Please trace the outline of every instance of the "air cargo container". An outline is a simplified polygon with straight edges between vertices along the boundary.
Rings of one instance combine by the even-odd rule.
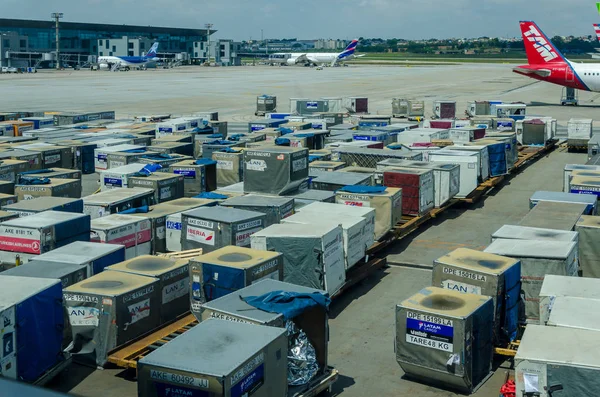
[[[94,150],[94,163],[96,172],[100,172],[109,168],[108,161],[108,153],[115,153],[131,151],[144,150],[144,146],[139,145],[123,144],[118,145],[105,147],[99,147]]]
[[[267,215],[266,220],[265,227],[275,224],[280,223],[282,219],[289,217],[294,214],[294,200],[286,197],[278,197],[254,195],[251,194],[243,196],[230,198],[218,204],[222,206],[264,213]]]
[[[282,195],[295,190],[303,183],[308,176],[308,150],[299,148],[273,147],[275,148],[246,150],[244,154],[244,192],[253,193],[261,193],[277,195]]]
[[[84,213],[89,214],[94,219],[128,210],[146,206],[154,205],[154,191],[151,189],[135,188],[120,188],[98,193],[93,195],[84,197]]]
[[[113,168],[100,172],[100,183],[101,191],[106,191],[112,189],[129,187],[129,178],[139,173],[147,164],[135,163],[126,165]]]
[[[57,179],[35,178],[22,178],[20,184],[16,184],[14,191],[19,200],[29,200],[40,197],[54,197],[77,198],[81,197],[81,179]]]
[[[54,197],[40,197],[30,200],[26,200],[1,207],[5,211],[17,214],[20,217],[28,216],[34,214],[50,210],[77,213],[83,213],[83,200],[81,199]]]
[[[130,259],[140,255],[150,254],[152,246],[152,234],[151,223],[149,220],[130,215],[113,214],[100,218],[93,219],[91,222],[91,230],[90,241],[100,243],[119,244],[125,246],[125,259]]]
[[[395,345],[396,359],[406,375],[421,381],[470,394],[488,378],[492,370],[494,305],[491,297],[472,294],[467,294],[435,287],[428,287],[396,305],[396,332]]]
[[[217,162],[210,159],[201,159],[197,160],[193,160],[178,162],[169,166],[169,170],[173,173],[184,177],[184,197],[192,197],[204,192],[209,192],[215,190],[217,187]]]
[[[560,230],[573,231],[580,217],[586,213],[587,204],[551,202],[547,201],[538,203],[519,223],[521,226],[536,227]]]
[[[184,176],[181,175],[159,172],[148,175],[141,176],[135,175],[128,178],[128,187],[132,188],[136,187],[141,188],[149,188],[154,190],[154,203],[162,203],[184,197]]]
[[[58,365],[63,360],[62,351],[62,343],[64,323],[62,300],[62,286],[60,280],[54,279],[0,275],[0,331],[3,341],[3,348],[0,352],[0,359],[2,363],[1,377],[27,382],[35,382],[45,373]],[[2,394],[6,391],[2,385]]]
[[[231,396],[247,396],[251,394],[255,397],[286,396],[287,392],[287,352],[288,340],[285,329],[213,319],[200,324],[171,342],[155,350],[139,361],[138,370],[138,395],[146,397],[159,397],[169,395],[181,395],[196,396],[209,395],[222,397]],[[182,385],[175,374],[193,380]]]
[[[434,117],[442,119],[454,119],[456,116],[456,102],[454,101],[437,100],[433,102],[433,113]]]
[[[392,103],[392,113],[394,117],[402,118],[417,117],[423,117],[425,105],[424,101],[413,100],[398,98],[393,98]]]
[[[284,260],[281,253],[233,246],[227,246],[206,254],[195,257],[190,261],[191,288],[192,288],[188,307],[191,303],[192,312],[199,318],[202,304],[219,298],[266,279],[282,281],[284,276]]]
[[[600,222],[597,216],[581,216],[581,217],[575,226],[575,231],[579,233],[579,242],[580,246],[579,253],[579,263],[583,278],[584,277],[589,277],[600,278],[600,257],[598,254],[598,238],[600,235]]]
[[[182,246],[183,250],[202,248],[205,252],[210,252],[229,245],[234,245],[242,247],[249,247],[251,235],[265,228],[266,215],[259,212],[243,210],[233,208],[215,207],[209,207],[188,211],[182,214]]]
[[[578,244],[579,240],[579,233],[572,231],[568,231],[552,229],[541,228],[512,225],[504,225],[491,235],[491,242],[499,239],[534,240],[541,240],[554,241],[573,242]]]
[[[546,276],[552,274],[556,275],[577,276],[577,244],[573,242],[524,240],[507,240],[501,239],[493,242],[484,250],[486,252],[521,260],[521,280],[525,306],[525,316],[527,323],[540,324],[540,314],[539,310],[540,296],[539,296],[543,281]]]
[[[422,153],[414,152],[409,149],[404,148],[400,150],[385,150],[362,148],[344,147],[346,146],[332,149],[332,160],[345,162],[349,166],[356,166],[370,168],[375,168],[378,162],[388,159],[401,159],[417,161],[422,161]]]
[[[589,300],[594,300],[600,302],[600,280],[594,278],[551,275],[547,275],[544,279],[540,293],[539,309],[540,313],[540,324],[543,325],[548,322],[553,305],[557,298],[566,297],[579,298]]]
[[[432,170],[423,169],[394,167],[393,169],[384,170],[383,175],[383,185],[392,188],[400,188],[402,191],[402,215],[422,216],[434,207],[434,178]]]
[[[251,236],[251,245],[253,249],[282,252],[284,257],[284,281],[312,288],[323,289],[332,295],[339,291],[345,281],[345,265],[343,245],[343,228],[334,222],[330,224],[285,224],[273,225],[256,233]],[[321,252],[321,254],[308,256],[300,253],[313,252]]]
[[[100,366],[106,365],[108,352],[160,326],[160,299],[159,280],[155,278],[110,271],[105,271],[67,288],[63,292],[65,304],[69,313],[69,320],[73,334],[74,345],[71,351],[76,361],[89,365]]]
[[[567,145],[569,148],[574,147],[586,147],[589,141],[593,134],[593,120],[589,119],[577,119],[573,118],[568,121],[567,127],[567,131],[568,135],[567,140]]]
[[[574,203],[584,204],[587,206],[585,212],[586,215],[595,215],[597,212],[597,199],[595,195],[566,193],[561,192],[543,191],[537,191],[530,197],[529,204],[530,209],[531,209],[540,202]]]

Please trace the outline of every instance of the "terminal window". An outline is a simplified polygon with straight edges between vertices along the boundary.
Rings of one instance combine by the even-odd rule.
[[[134,48],[134,44],[135,43],[132,42],[128,43],[128,47],[129,49],[133,49]]]

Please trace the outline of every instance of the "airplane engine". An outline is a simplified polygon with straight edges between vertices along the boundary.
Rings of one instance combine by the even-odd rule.
[[[292,58],[291,58],[286,61],[287,65],[293,66],[291,65],[296,65],[296,60]]]

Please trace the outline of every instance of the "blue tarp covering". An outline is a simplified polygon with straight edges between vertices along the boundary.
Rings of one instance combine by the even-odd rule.
[[[213,140],[215,141],[203,142],[203,145],[231,145],[235,143],[230,141],[224,140]]]
[[[311,138],[314,137],[314,134],[312,133],[298,133],[294,135],[297,137]]]
[[[255,296],[241,297],[247,304],[267,312],[283,314],[286,320],[291,319],[301,314],[308,309],[319,305],[327,310],[331,301],[328,295],[317,292],[311,293],[301,293],[285,291],[273,291],[260,296]]]
[[[319,160],[322,156],[318,155],[309,155],[309,162],[311,162]]]
[[[158,160],[173,159],[174,157],[166,153],[158,153],[154,154],[149,154],[142,156],[143,159]]]
[[[277,131],[281,132],[282,134],[283,135],[291,133],[295,132],[294,131],[293,129],[283,127],[279,127],[278,129],[277,127]]]
[[[149,211],[149,207],[147,206],[143,206],[141,207],[135,208],[131,208],[120,212],[120,214],[125,214],[144,213],[148,213]]]
[[[245,287],[245,277],[243,269],[237,269],[221,266],[204,263],[202,265],[202,277],[204,289],[204,293],[207,301],[210,301],[226,295]]]
[[[211,159],[197,159],[195,162],[196,165],[212,165],[217,164],[217,162]]]
[[[28,382],[36,381],[41,375],[59,362],[62,345],[64,322],[62,300],[62,284],[58,283],[18,304],[16,310],[16,326],[18,330],[17,345],[17,377]]]
[[[346,186],[338,190],[339,191],[358,194],[377,194],[384,193],[388,189],[384,186],[370,186],[354,185]]]
[[[72,127],[75,129],[86,129],[90,128],[89,126],[85,125],[79,125],[77,126]]]
[[[49,178],[43,178],[27,177],[23,178],[23,177],[19,179],[19,184],[24,185],[37,185],[48,184],[51,182]]]
[[[42,169],[38,170],[35,170],[23,172],[18,173],[21,175],[36,174],[56,172],[52,169]]]
[[[490,173],[491,177],[503,175],[508,173],[506,153],[506,145],[503,143],[499,143],[497,144],[491,144],[487,146],[488,148],[490,167]]]
[[[194,198],[208,199],[219,200],[224,200],[229,198],[228,196],[212,192],[204,192],[200,194],[193,197]]]
[[[151,175],[162,168],[162,166],[158,164],[147,164],[147,165],[143,167],[140,171],[134,174],[133,176],[149,176]]]
[[[131,150],[126,150],[122,152],[129,153],[145,153],[148,151],[145,149],[129,149]]]
[[[517,338],[519,310],[519,298],[521,287],[521,264],[520,262],[516,265],[511,267],[504,273],[505,289],[505,302],[501,302],[498,298],[498,305],[502,304],[504,308],[505,313],[504,331],[510,342],[513,341]]]
[[[238,151],[233,149],[229,147],[228,147],[226,148],[225,148],[218,150],[218,152],[233,153],[238,153]]]
[[[391,144],[386,146],[388,147],[386,148],[393,150],[399,150],[403,148],[402,144]]]
[[[247,135],[245,134],[234,134],[227,137],[227,139],[231,141],[238,141],[243,137]]]
[[[286,138],[276,138],[275,140],[275,144],[279,146],[290,146],[290,139]]]
[[[224,138],[222,134],[210,134],[206,136],[209,138],[220,139]]]

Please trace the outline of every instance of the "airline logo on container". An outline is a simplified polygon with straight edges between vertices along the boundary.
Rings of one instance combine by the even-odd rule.
[[[214,246],[215,242],[214,237],[214,231],[210,230],[193,227],[188,225],[187,230],[187,239],[195,241],[205,244],[212,245]]]
[[[546,39],[542,35],[534,25],[530,25],[528,31],[524,31],[524,35],[528,41],[532,42],[534,47],[537,51],[544,59],[547,63],[554,59],[558,58],[558,56]]]

